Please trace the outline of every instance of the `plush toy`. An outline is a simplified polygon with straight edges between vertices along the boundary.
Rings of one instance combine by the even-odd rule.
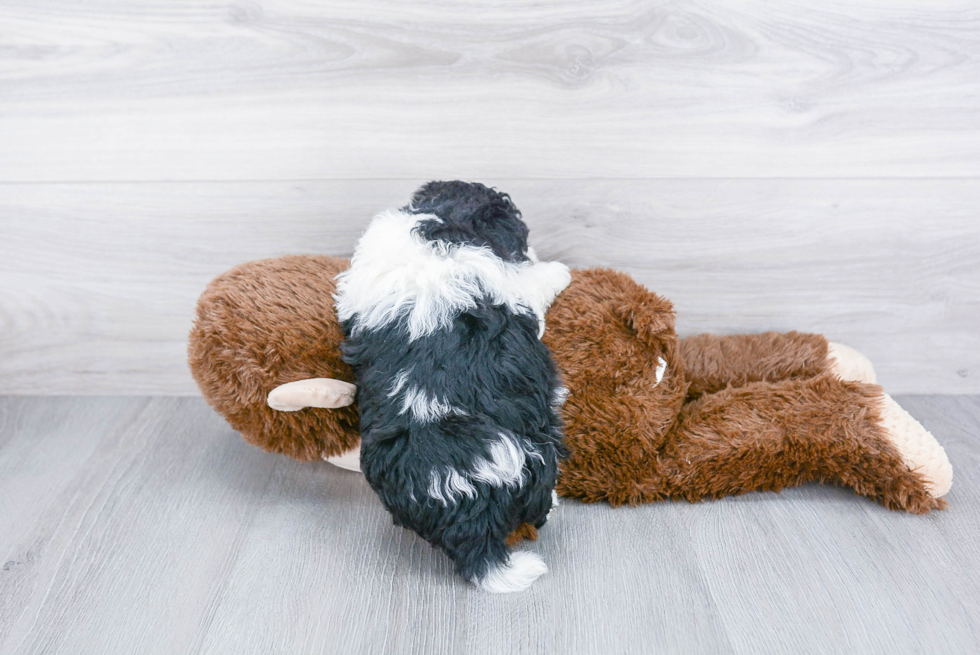
[[[809,333],[676,337],[672,304],[619,272],[606,269],[572,270],[572,281],[548,309],[543,337],[570,392],[562,411],[569,456],[560,469],[557,491],[563,496],[618,505],[679,498],[691,501],[817,482],[841,484],[892,509],[921,513],[944,508],[953,472],[943,449],[931,434],[876,385],[872,365],[858,352]],[[335,277],[348,267],[348,260],[324,256],[292,256],[243,264],[216,278],[201,296],[189,344],[189,366],[207,401],[251,444],[301,460],[325,459],[356,470],[359,436],[352,371],[340,358],[342,331],[334,310]],[[536,537],[533,527],[524,525],[510,540]]]

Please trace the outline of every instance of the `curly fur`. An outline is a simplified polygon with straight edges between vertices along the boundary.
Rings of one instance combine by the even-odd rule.
[[[452,557],[460,574],[491,593],[522,590],[547,569],[535,554],[510,552],[505,539],[524,522],[540,529],[550,512],[560,457],[564,455],[560,420],[552,402],[560,386],[557,371],[538,335],[546,306],[568,282],[567,269],[559,264],[532,263],[525,255],[527,229],[508,199],[479,184],[441,183],[425,186],[406,209],[379,214],[358,243],[350,269],[338,276],[337,309],[347,339],[340,349],[356,375],[361,416],[361,469],[396,523],[411,529]]]

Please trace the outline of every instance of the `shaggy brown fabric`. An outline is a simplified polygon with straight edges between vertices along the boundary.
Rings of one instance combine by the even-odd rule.
[[[605,269],[573,270],[572,282],[549,309],[545,339],[571,393],[563,411],[570,456],[562,468],[557,489],[561,495],[619,504],[671,499],[697,500],[757,490],[774,490],[810,481],[840,483],[891,508],[920,512],[946,507],[944,501],[931,498],[920,476],[908,470],[880,427],[877,401],[883,393],[878,386],[839,381],[827,372],[827,342],[822,336],[793,333],[722,337],[706,335],[677,340],[672,303],[636,284],[628,275]],[[312,377],[354,378],[338,356],[342,336],[333,308],[334,277],[348,261],[327,257],[289,257],[242,265],[217,278],[202,295],[189,348],[191,369],[206,398],[248,441],[266,449],[306,460],[340,453],[358,443],[356,408],[276,412],[265,405],[268,392],[281,383]],[[662,358],[667,370],[658,384],[655,373]],[[519,528],[512,538],[533,538],[531,531]]]
[[[679,357],[672,304],[634,282],[628,275],[606,269],[574,270],[571,284],[555,301],[548,313],[544,341],[553,354],[570,394],[562,411],[570,456],[563,465],[557,489],[561,495],[578,497],[588,501],[607,500],[613,504],[636,503],[651,500],[644,492],[648,479],[663,472],[659,457],[664,437],[677,420],[687,389],[683,362]],[[668,363],[661,383],[656,382],[656,370],[661,358]]]
[[[919,475],[909,470],[895,446],[889,441],[880,425],[879,402],[884,391],[877,385],[841,381],[830,373],[807,379],[789,379],[774,383],[756,382],[706,395],[686,405],[662,452],[662,460],[671,462],[669,474],[651,476],[647,493],[652,498],[667,497],[692,501],[762,490],[774,491],[808,482],[826,482],[846,485],[857,493],[879,501],[891,509],[904,509],[918,514],[945,507],[945,501],[930,497]]]
[[[279,412],[266,405],[267,394],[278,385],[299,379],[326,377],[354,382],[353,372],[340,358],[339,345],[343,338],[333,303],[334,277],[349,266],[348,260],[328,257],[291,256],[242,264],[213,280],[198,301],[196,321],[189,338],[189,367],[206,400],[249,442],[264,449],[304,461],[340,454],[359,444],[359,420],[356,405],[338,409],[309,408],[293,412]]]
[[[719,391],[730,385],[739,386],[758,381],[777,381],[792,378],[811,378],[829,370],[828,341],[821,335],[793,332],[784,333],[768,332],[758,334],[723,336],[704,334],[681,339],[680,352],[687,368],[687,379],[690,384],[688,394],[691,399]]]

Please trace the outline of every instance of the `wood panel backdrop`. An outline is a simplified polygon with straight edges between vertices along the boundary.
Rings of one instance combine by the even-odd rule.
[[[825,0],[683,2],[600,0],[444,2],[271,0],[219,3],[196,0],[7,0],[0,8],[0,392],[19,394],[195,394],[184,353],[196,298],[212,277],[238,262],[290,253],[347,254],[373,212],[404,203],[416,185],[433,178],[477,179],[510,192],[524,212],[539,254],[578,266],[615,266],[676,302],[681,333],[801,329],[823,332],[870,355],[887,390],[897,393],[980,393],[980,7],[972,0],[901,1]]]

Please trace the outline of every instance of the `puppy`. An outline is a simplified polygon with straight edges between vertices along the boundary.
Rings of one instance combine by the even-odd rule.
[[[490,593],[520,591],[548,569],[534,552],[510,552],[504,540],[522,523],[542,526],[558,498],[553,491],[564,450],[557,406],[566,394],[547,349],[540,341],[546,308],[570,281],[569,268],[559,263],[538,263],[527,243],[528,230],[510,197],[483,185],[457,182],[430,182],[417,191],[407,208],[378,214],[357,244],[350,269],[338,277],[336,308],[346,336],[341,352],[356,374],[360,414],[361,470],[397,524],[411,529],[452,557],[460,574]]]

